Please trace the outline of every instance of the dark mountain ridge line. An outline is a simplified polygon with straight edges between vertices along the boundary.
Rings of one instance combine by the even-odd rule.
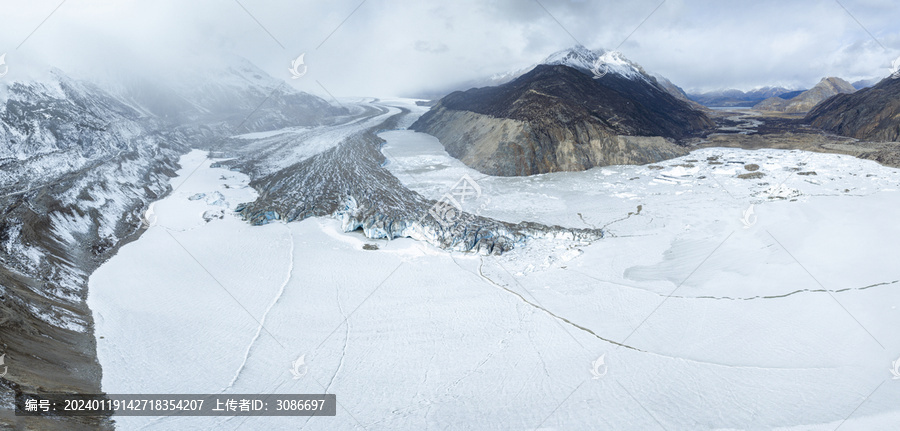
[[[441,223],[428,213],[436,202],[425,198],[407,188],[383,166],[387,160],[380,150],[385,141],[376,135],[377,131],[394,129],[399,119],[410,112],[404,109],[380,124],[350,137],[333,148],[271,175],[251,180],[250,185],[261,194],[255,201],[243,204],[236,208],[244,220],[256,225],[269,223],[274,220],[295,221],[313,217],[333,217],[341,220],[343,230],[347,232],[362,229],[366,237],[392,239],[405,237],[421,240],[443,249],[476,252],[482,254],[501,254],[530,239],[538,237],[590,241],[603,238],[603,231],[595,229],[579,229],[548,226],[530,222],[512,223],[499,221],[467,212],[460,214],[455,220]],[[239,161],[233,165],[234,169],[243,170]]]

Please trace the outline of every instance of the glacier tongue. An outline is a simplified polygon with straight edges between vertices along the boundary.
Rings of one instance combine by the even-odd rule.
[[[588,241],[602,238],[603,234],[600,229],[572,229],[526,222],[512,224],[465,212],[451,222],[435,218],[431,213],[437,203],[409,190],[385,168],[386,158],[379,150],[384,141],[375,134],[376,130],[395,129],[411,111],[403,107],[403,112],[392,116],[377,127],[367,127],[362,122],[359,130],[336,146],[272,174],[255,177],[250,184],[261,193],[257,200],[236,207],[243,218],[258,226],[275,220],[298,221],[310,217],[332,216],[339,219],[347,232],[361,228],[367,237],[392,239],[406,237],[422,240],[442,248],[486,254],[501,254],[534,237],[567,237]],[[225,163],[238,170],[252,172],[261,160],[244,161],[240,157]],[[240,148],[232,147],[230,151],[240,152]],[[389,109],[389,105],[380,105],[382,109]]]

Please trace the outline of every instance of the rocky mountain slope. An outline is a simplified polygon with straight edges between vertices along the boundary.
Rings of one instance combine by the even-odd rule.
[[[823,78],[816,86],[794,97],[787,100],[781,97],[775,97],[769,98],[754,106],[755,110],[791,113],[803,113],[807,112],[823,101],[837,94],[846,94],[855,92],[856,90],[852,84],[842,79],[834,77]]]
[[[54,391],[100,392],[100,367],[96,360],[92,316],[85,304],[88,275],[115,251],[116,247],[138,231],[140,210],[167,191],[167,181],[184,146],[174,136],[169,139],[156,132],[158,124],[95,86],[69,78],[55,70],[47,80],[10,83],[5,89],[5,99],[0,107],[0,248],[0,343],[9,372],[0,382],[0,394],[6,407],[17,392]],[[0,421],[39,429],[72,429],[110,426],[96,418],[77,418],[38,424],[41,418],[14,418],[11,413]]]
[[[273,79],[264,75],[253,81],[236,69],[189,91],[157,95],[161,105],[153,104],[154,94],[128,85],[103,87],[74,79],[55,69],[40,79],[0,83],[0,284],[0,349],[8,373],[0,379],[0,425],[31,429],[85,429],[112,428],[111,422],[97,418],[68,418],[56,419],[17,417],[11,413],[12,399],[19,392],[100,392],[101,369],[97,361],[91,311],[85,306],[88,276],[123,244],[141,234],[141,215],[150,203],[172,189],[168,182],[177,167],[178,157],[190,148],[209,148],[237,130],[258,131],[276,125],[326,120],[347,110],[333,107],[324,100],[272,84]],[[238,106],[219,106],[230,98]],[[296,105],[293,111],[280,109],[281,105]],[[179,109],[162,108],[162,101]]]
[[[810,111],[805,118],[806,122],[816,127],[838,134],[868,141],[900,141],[900,79],[888,77],[872,87],[862,89],[852,94],[839,94],[823,102]]]
[[[685,151],[676,141],[705,133],[715,126],[706,114],[672,95],[642,69],[617,53],[607,52],[595,53],[578,47],[552,55],[542,64],[507,84],[452,93],[444,98],[412,125],[412,129],[436,136],[451,155],[483,173],[503,176],[526,175],[558,171],[572,171],[613,164],[643,164],[682,155]]]

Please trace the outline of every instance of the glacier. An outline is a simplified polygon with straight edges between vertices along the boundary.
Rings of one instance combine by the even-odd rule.
[[[900,342],[892,335],[900,322],[900,277],[894,264],[900,228],[883,208],[900,206],[900,172],[849,156],[798,151],[707,148],[655,165],[609,167],[515,178],[478,175],[445,153],[433,137],[406,130],[381,131],[384,166],[401,184],[427,201],[438,199],[465,174],[479,185],[478,216],[513,224],[525,220],[562,229],[604,230],[603,239],[548,235],[496,255],[456,251],[410,238],[384,238],[348,229],[361,200],[340,200],[338,212],[252,226],[231,210],[221,219],[204,220],[203,212],[224,207],[207,200],[188,200],[193,194],[220,195],[229,209],[261,198],[250,176],[229,169],[236,161],[209,161],[197,150],[182,157],[179,176],[180,188],[154,205],[157,222],[140,239],[124,246],[91,276],[88,303],[94,314],[104,392],[335,393],[339,404],[336,418],[116,418],[119,427],[151,429],[287,428],[320,429],[424,429],[428,428],[539,429],[884,429],[900,421],[899,388],[888,369],[900,353]],[[296,380],[289,371],[302,354],[310,371]],[[764,176],[753,180],[737,177],[753,163]],[[417,112],[409,100],[381,102]]]

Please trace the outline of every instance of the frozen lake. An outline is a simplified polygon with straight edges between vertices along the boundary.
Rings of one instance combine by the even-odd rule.
[[[900,422],[900,385],[888,370],[900,354],[900,270],[898,266],[900,171],[850,157],[797,151],[706,149],[652,166],[621,166],[520,178],[485,177],[449,157],[433,137],[409,131],[382,132],[389,169],[410,188],[437,200],[465,174],[473,178],[482,192],[466,205],[486,216],[513,222],[527,220],[573,227],[606,227],[611,236],[592,243],[536,240],[499,258],[447,252],[410,239],[369,241],[358,232],[342,233],[338,220],[320,219],[252,227],[231,214],[236,204],[256,198],[244,175],[203,165],[171,195],[153,205],[157,223],[93,274],[88,303],[94,312],[104,392],[117,393],[335,393],[339,404],[336,418],[117,418],[121,429],[554,429],[751,429],[832,430],[846,419],[840,429],[881,429]],[[184,156],[176,187],[206,155],[196,151]],[[303,355],[305,375],[295,379],[290,365]],[[762,178],[741,179],[746,165],[757,165]]]

